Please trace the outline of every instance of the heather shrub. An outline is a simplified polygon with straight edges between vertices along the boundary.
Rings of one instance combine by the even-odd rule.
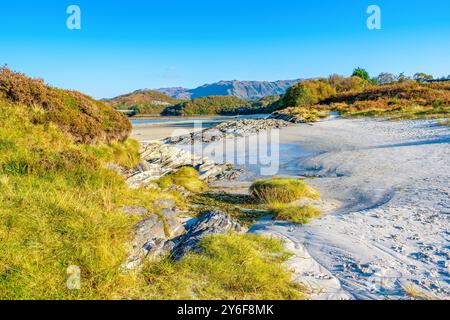
[[[63,131],[69,134],[76,142],[93,144],[101,142],[125,141],[131,132],[131,125],[124,115],[116,111],[104,103],[93,99],[78,92],[58,89],[45,84],[43,80],[29,78],[23,74],[14,72],[4,66],[0,70],[0,99],[6,102],[11,102],[10,106],[14,108],[16,104],[25,105],[29,110],[29,115],[34,123],[39,123],[43,124],[54,123]]]

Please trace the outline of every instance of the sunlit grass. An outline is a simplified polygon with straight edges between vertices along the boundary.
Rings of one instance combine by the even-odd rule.
[[[291,256],[285,250],[281,241],[254,235],[229,235],[209,236],[203,239],[200,244],[203,250],[199,253],[192,253],[178,262],[173,262],[168,259],[161,262],[150,263],[143,269],[143,276],[148,284],[147,292],[144,298],[153,299],[218,299],[222,300],[249,299],[270,299],[274,300],[285,299],[305,299],[306,297],[300,285],[292,282],[291,275],[282,264]]]
[[[187,190],[196,193],[200,193],[209,191],[209,187],[207,183],[199,179],[199,172],[195,169],[191,167],[183,167],[175,172],[167,175],[161,178],[157,182],[162,189],[166,189],[173,185],[184,187]]]
[[[318,191],[306,184],[303,180],[288,178],[273,178],[267,179],[256,180],[251,186],[249,190],[251,195],[262,202],[269,203],[277,202],[282,203],[287,203],[304,198],[317,199],[320,197]]]
[[[320,216],[321,212],[317,209],[312,206],[308,205],[301,206],[292,204],[288,204],[280,203],[275,202],[268,205],[268,212],[273,215],[275,220],[279,220],[286,221],[298,224],[306,224],[313,218]]]

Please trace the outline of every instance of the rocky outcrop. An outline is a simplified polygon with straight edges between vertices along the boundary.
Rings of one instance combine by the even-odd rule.
[[[232,179],[236,178],[238,174],[238,170],[234,169],[231,164],[218,164],[206,158],[183,150],[174,146],[155,141],[141,144],[141,163],[131,170],[127,171],[125,174],[127,178],[127,184],[132,188],[137,188],[143,186],[150,188],[157,187],[153,182],[163,176],[186,166],[191,166],[198,170],[200,174],[200,179],[207,181],[213,181],[225,179]]]
[[[210,211],[197,220],[192,226],[188,228],[187,233],[172,241],[174,245],[172,252],[173,259],[180,259],[189,252],[194,251],[199,249],[198,244],[205,236],[217,234],[226,234],[230,232],[243,232],[243,229],[240,224],[231,219],[228,215],[220,211]]]
[[[240,224],[231,219],[227,214],[219,211],[210,211],[198,219],[192,219],[187,221],[179,217],[179,214],[172,200],[163,200],[167,202],[162,209],[162,215],[151,214],[146,218],[139,222],[135,227],[135,235],[131,250],[126,267],[128,269],[132,269],[140,266],[144,260],[152,260],[160,258],[166,255],[170,255],[173,259],[178,260],[185,256],[188,252],[199,250],[198,244],[205,236],[217,234],[227,234],[230,232],[245,232]],[[128,207],[123,210],[124,213],[128,214],[149,215],[148,211],[144,208],[138,207]],[[161,205],[155,202],[155,206],[161,206]]]
[[[159,200],[154,203],[155,207],[161,209],[160,214],[149,213],[146,208],[137,206],[126,207],[122,210],[125,214],[134,215],[138,215],[145,218],[135,226],[134,230],[135,236],[132,244],[127,266],[130,269],[140,265],[143,259],[155,259],[160,257],[164,254],[170,252],[175,245],[169,240],[179,236],[185,232],[185,227],[183,221],[179,217],[179,212],[173,200]]]
[[[190,134],[167,138],[164,142],[168,144],[180,144],[209,143],[235,137],[244,137],[259,133],[259,132],[267,130],[278,129],[289,125],[289,122],[279,119],[243,119],[239,120],[236,120],[224,122],[212,128],[209,128],[202,131],[195,132]]]

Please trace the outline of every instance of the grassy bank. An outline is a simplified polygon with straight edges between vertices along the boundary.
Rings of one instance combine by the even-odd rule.
[[[167,260],[147,264],[143,270],[126,270],[122,267],[127,260],[135,224],[144,217],[124,214],[123,208],[129,206],[145,207],[150,214],[160,214],[159,208],[155,207],[155,200],[173,199],[179,207],[184,207],[186,200],[177,192],[141,189],[133,190],[128,188],[122,176],[105,168],[112,163],[129,169],[140,161],[139,144],[135,141],[126,139],[129,133],[129,124],[123,125],[123,116],[107,106],[99,103],[99,108],[88,111],[83,108],[86,97],[49,87],[39,81],[12,73],[12,77],[18,77],[25,91],[14,86],[8,89],[2,78],[0,108],[0,299],[200,299],[278,299],[303,298],[302,289],[291,282],[290,273],[282,266],[288,256],[280,242],[259,237],[231,235],[213,236],[203,240],[203,253],[193,253],[179,262]],[[199,180],[192,168],[186,168],[158,182],[162,185],[179,184],[195,192],[207,192],[208,186]],[[80,269],[81,290],[71,290],[67,287],[71,265]],[[73,97],[75,101],[54,101],[41,93],[52,95],[55,91]],[[84,117],[89,127],[79,126],[79,120]],[[68,109],[70,116],[63,123],[64,114]],[[33,90],[35,85],[43,86],[37,93]],[[99,126],[91,132],[89,125]],[[117,116],[118,122],[109,122]]]

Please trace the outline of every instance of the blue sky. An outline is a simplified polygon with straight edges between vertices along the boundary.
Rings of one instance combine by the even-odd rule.
[[[365,67],[373,76],[383,71],[412,74],[420,70],[438,76],[450,74],[450,0],[328,0],[314,1],[292,0],[191,0],[124,0],[17,0],[0,3],[0,64],[8,64],[11,68],[45,80],[55,86],[79,90],[97,98],[110,97],[142,88],[153,88],[177,86],[192,87],[221,80],[276,80],[326,76],[333,73],[348,75],[357,66]],[[66,26],[66,8],[73,4],[80,6],[82,13],[82,30],[68,30]],[[380,6],[382,13],[382,30],[368,30],[366,8],[372,4]]]

